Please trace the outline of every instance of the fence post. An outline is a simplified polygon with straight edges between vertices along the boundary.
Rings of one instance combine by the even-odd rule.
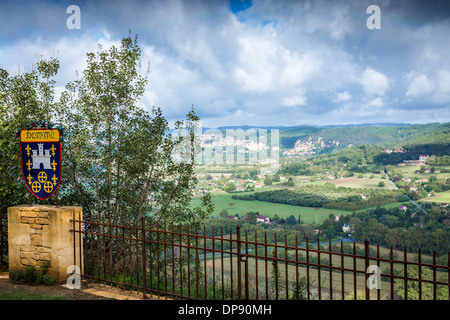
[[[368,279],[369,279],[368,271],[369,265],[369,239],[367,238],[366,237],[364,241],[365,247],[365,298],[366,300],[370,300],[370,290],[368,285],[367,284]]]
[[[146,216],[142,215],[142,257],[143,277],[143,299],[146,299],[146,263],[145,244],[145,217]]]
[[[237,245],[237,265],[238,287],[238,300],[242,300],[241,287],[241,256],[240,229],[241,228],[240,225],[237,225],[236,229]]]
[[[1,207],[0,210],[0,272],[4,271],[2,270],[7,268],[3,266],[3,258],[4,254],[3,249],[4,244],[3,241],[3,215],[2,215],[4,211]],[[5,217],[6,219],[6,216]],[[7,227],[7,224],[6,225]]]

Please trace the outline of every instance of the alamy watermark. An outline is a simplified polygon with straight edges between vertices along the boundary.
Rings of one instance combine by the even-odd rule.
[[[371,30],[376,29],[381,29],[381,11],[379,6],[375,5],[371,5],[367,8],[366,12],[367,14],[371,14],[371,16],[367,19],[366,24],[367,28]]]
[[[381,272],[380,268],[376,265],[371,265],[367,268],[366,272],[367,274],[371,274],[368,278],[366,282],[366,285],[368,289],[377,289],[377,290],[381,289]]]
[[[71,265],[67,268],[66,273],[71,274],[68,278],[66,282],[67,288],[70,289],[81,289],[81,268],[76,265]]]
[[[68,14],[72,14],[67,18],[66,23],[66,27],[70,30],[77,29],[81,29],[81,11],[79,6],[75,5],[71,5],[67,7],[66,12]]]
[[[277,173],[280,167],[280,135],[278,129],[269,129],[271,130],[257,128],[243,129],[226,129],[220,130],[216,128],[212,128],[204,129],[197,123],[192,131],[180,129],[173,132],[173,138],[181,141],[174,151],[173,156],[176,162],[194,163],[198,165],[218,166],[239,165],[260,165],[260,170],[262,175],[273,175]]]

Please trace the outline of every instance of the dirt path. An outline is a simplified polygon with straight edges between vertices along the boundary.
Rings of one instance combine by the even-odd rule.
[[[7,273],[0,273],[0,295],[4,293],[13,294],[25,294],[56,297],[59,297],[71,300],[142,300],[142,295],[135,292],[124,292],[117,289],[101,285],[93,284],[82,284],[81,289],[69,289],[63,285],[48,286],[23,284],[11,281]]]

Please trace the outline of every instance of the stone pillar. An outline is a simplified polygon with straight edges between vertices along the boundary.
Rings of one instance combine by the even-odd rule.
[[[74,226],[72,219],[81,220],[82,214],[82,207],[58,207],[50,205],[22,205],[8,208],[8,234],[9,256],[9,270],[22,269],[28,266],[32,266],[39,268],[49,263],[48,275],[54,277],[58,283],[65,282],[70,275],[66,272],[68,267],[75,264],[83,271],[82,258],[82,238],[79,233],[75,233],[75,246],[74,243],[74,232],[71,232]],[[80,224],[75,222],[75,230],[79,230]]]

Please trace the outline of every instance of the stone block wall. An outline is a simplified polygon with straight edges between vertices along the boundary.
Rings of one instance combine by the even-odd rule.
[[[67,273],[67,268],[74,264],[74,254],[75,256],[75,264],[80,264],[80,257],[83,253],[80,249],[80,236],[75,236],[75,248],[74,245],[74,239],[72,230],[74,226],[72,222],[73,217],[78,220],[82,217],[82,209],[79,207],[59,207],[47,205],[23,205],[8,208],[8,234],[9,256],[9,270],[23,269],[29,266],[40,268],[44,266],[49,267],[47,274],[56,278],[57,282],[64,282],[71,275]],[[78,230],[80,226],[77,222],[74,229]],[[77,266],[82,270],[83,266]]]

